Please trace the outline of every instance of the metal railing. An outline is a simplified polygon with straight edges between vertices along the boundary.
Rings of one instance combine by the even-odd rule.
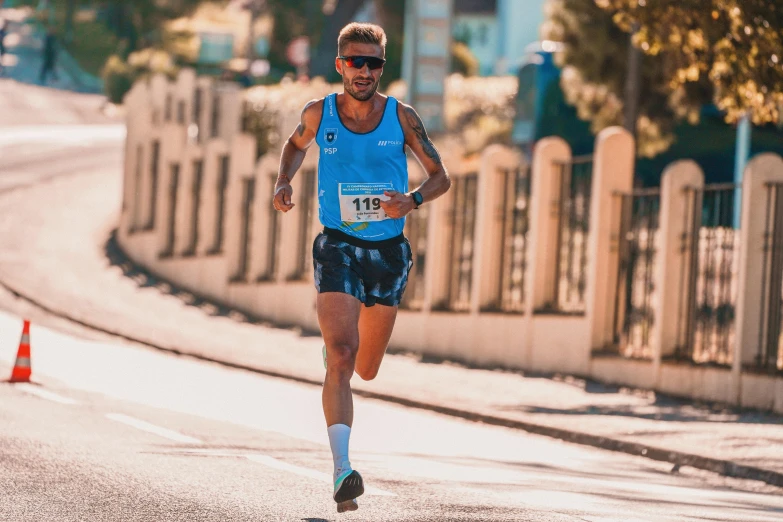
[[[587,281],[587,256],[592,177],[593,155],[574,157],[570,162],[556,162],[554,166],[560,180],[559,222],[556,260],[558,264],[555,280],[554,297],[554,311],[568,313],[584,313],[586,309],[585,296]]]
[[[190,223],[189,238],[189,243],[188,247],[183,253],[184,256],[192,256],[196,255],[199,241],[201,194],[203,184],[204,172],[204,163],[201,159],[193,161],[193,175],[191,189],[191,203],[189,225]]]
[[[166,242],[164,248],[159,257],[169,257],[173,255],[175,243],[176,229],[176,219],[180,171],[180,166],[177,162],[170,165],[170,178],[167,197],[168,197],[168,205],[169,213],[167,217],[166,230]]]
[[[524,312],[525,292],[525,275],[527,267],[527,235],[529,228],[530,169],[517,168],[500,170],[504,190],[502,207],[498,216],[501,228],[500,261],[500,275],[496,292],[496,305],[486,308],[503,312],[516,313]]]
[[[277,268],[278,260],[278,252],[279,248],[278,243],[280,220],[280,212],[275,209],[273,203],[274,195],[272,191],[269,191],[267,201],[262,208],[266,208],[266,216],[267,236],[266,243],[263,247],[265,254],[265,264],[262,271],[257,275],[256,282],[269,282],[274,280]],[[274,171],[269,174],[270,184],[273,186],[277,178],[277,172]]]
[[[216,191],[216,216],[214,240],[212,247],[208,253],[214,255],[222,252],[223,248],[225,233],[225,212],[227,193],[229,179],[230,157],[228,154],[220,156],[219,169]]]
[[[160,140],[153,140],[151,146],[150,169],[150,209],[147,223],[145,229],[148,230],[153,230],[155,226],[156,214],[156,203],[158,199],[159,172],[160,154]]]
[[[312,267],[312,252],[311,233],[314,207],[317,201],[316,190],[316,171],[313,169],[305,169],[298,175],[301,176],[301,194],[299,206],[299,225],[297,247],[296,268],[294,272],[290,275],[289,280],[301,280],[305,278],[307,271],[308,264]]]
[[[221,113],[221,108],[222,98],[219,92],[212,92],[212,102],[210,120],[210,137],[214,138],[218,137],[220,129]]]
[[[756,357],[756,364],[759,368],[776,371],[783,371],[783,183],[771,183],[766,185],[767,192],[764,239],[764,256],[762,273],[761,316],[758,351]]]
[[[451,258],[448,291],[448,309],[454,311],[468,311],[470,307],[470,299],[472,287],[473,256],[478,178],[477,173],[473,173],[455,178],[452,189],[454,193],[452,216]]]
[[[619,354],[625,357],[647,359],[652,357],[652,336],[656,325],[653,305],[656,293],[654,274],[659,248],[658,239],[661,193],[659,188],[637,190],[630,193],[615,194],[620,199],[621,211],[619,246],[619,268],[614,307],[614,343]]]
[[[423,306],[425,295],[425,278],[427,243],[428,236],[427,225],[431,205],[424,205],[406,216],[405,234],[411,246],[413,261],[413,266],[409,274],[407,286],[400,306],[404,309],[413,310],[420,310]]]
[[[735,342],[735,311],[737,292],[740,242],[739,225],[735,220],[736,191],[739,187],[733,184],[706,185],[703,189],[685,188],[686,217],[683,229],[681,253],[688,268],[683,273],[682,295],[679,306],[678,346],[674,355],[678,358],[687,359],[699,364],[731,365],[734,356],[733,349]]]
[[[242,180],[242,192],[241,215],[239,254],[237,268],[232,278],[232,282],[246,282],[248,274],[252,237],[253,210],[255,195],[255,178],[251,178]]]

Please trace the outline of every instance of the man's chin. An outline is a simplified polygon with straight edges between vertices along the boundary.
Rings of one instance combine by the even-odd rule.
[[[345,91],[355,99],[358,101],[367,101],[372,98],[377,91],[377,87],[361,92],[357,92],[353,89],[349,89],[346,87]]]

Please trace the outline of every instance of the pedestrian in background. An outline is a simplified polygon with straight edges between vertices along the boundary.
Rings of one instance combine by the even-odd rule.
[[[42,54],[43,61],[41,70],[39,83],[42,85],[46,84],[47,77],[50,75],[57,81],[56,65],[58,50],[58,44],[55,32],[53,28],[49,28],[45,37]]]

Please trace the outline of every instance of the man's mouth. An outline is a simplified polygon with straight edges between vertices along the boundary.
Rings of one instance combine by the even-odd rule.
[[[357,80],[353,83],[359,88],[366,88],[371,86],[372,85],[372,81],[364,80]]]

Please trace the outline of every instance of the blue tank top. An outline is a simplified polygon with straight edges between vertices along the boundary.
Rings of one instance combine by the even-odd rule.
[[[336,92],[325,97],[322,118],[316,137],[316,142],[320,148],[318,166],[318,194],[320,222],[326,227],[337,229],[361,240],[378,241],[401,235],[405,222],[405,218],[394,219],[386,217],[379,205],[380,200],[387,199],[383,194],[383,190],[393,190],[404,193],[408,192],[408,175],[403,132],[397,113],[397,100],[389,96],[380,122],[374,130],[363,134],[352,132],[343,125],[337,110]]]

